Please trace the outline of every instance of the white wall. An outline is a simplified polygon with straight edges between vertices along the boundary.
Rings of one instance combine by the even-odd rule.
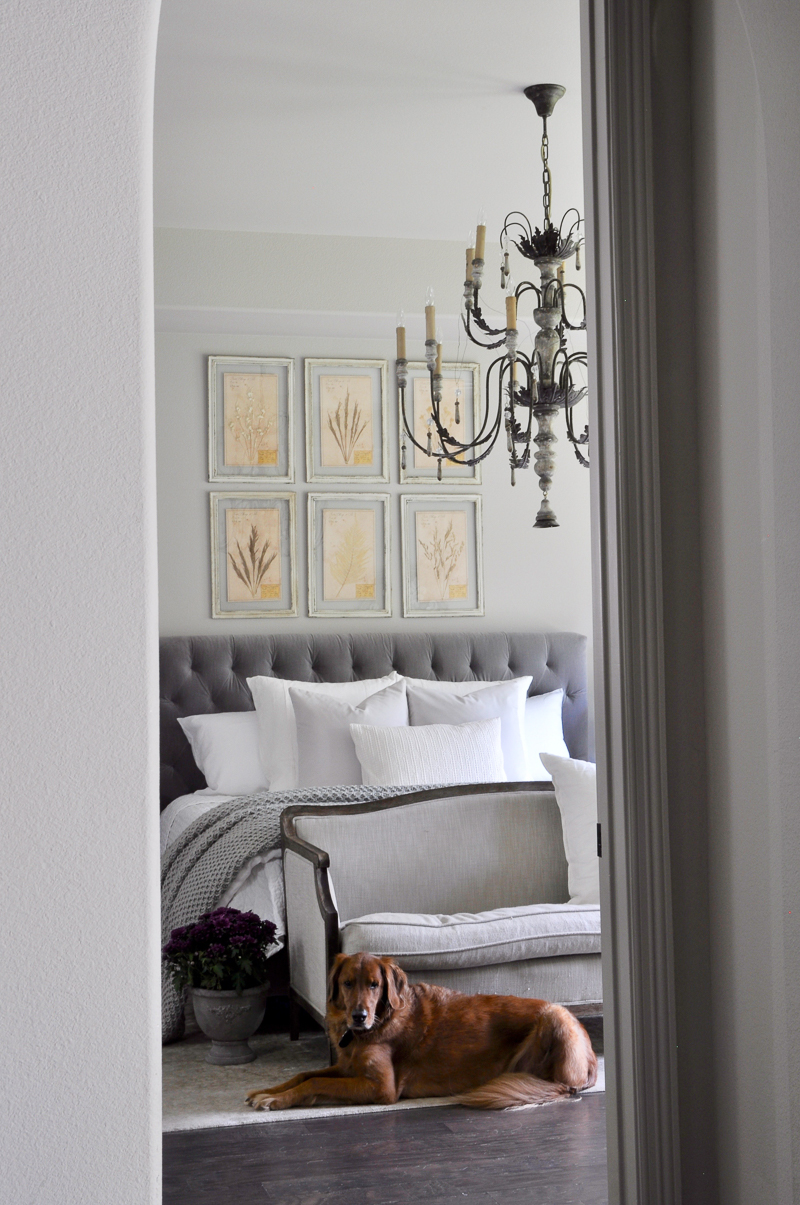
[[[0,765],[3,1015],[0,1121],[1,1197],[15,1205],[139,1205],[160,1200],[158,989],[156,627],[151,238],[151,121],[157,6],[153,0],[63,0],[59,3],[4,6],[0,62],[4,147],[0,195],[3,223],[2,277],[4,420],[0,432],[3,496],[0,518],[3,689],[0,695]]]
[[[800,637],[798,633],[800,475],[796,466],[800,440],[800,343],[797,337],[797,269],[800,253],[796,208],[800,187],[800,138],[796,116],[800,102],[800,9],[784,0],[706,0],[694,7],[696,183],[702,492],[709,793],[712,983],[721,1200],[732,1203],[797,1201],[800,1197],[800,1057],[798,1049],[800,958],[800,811],[797,806],[800,777]]]
[[[395,310],[403,306],[407,313],[409,358],[424,359],[424,292],[433,283],[445,336],[445,358],[476,358],[485,367],[492,359],[459,338],[455,309],[460,299],[464,248],[455,243],[177,230],[158,230],[156,240],[158,483],[160,624],[162,635],[288,631],[408,630],[572,630],[591,634],[589,473],[579,465],[566,439],[563,420],[557,421],[558,462],[551,500],[562,526],[551,530],[532,529],[541,496],[533,469],[518,474],[518,484],[511,489],[504,439],[484,463],[482,487],[465,483],[449,492],[479,492],[484,498],[485,618],[403,619],[401,607],[400,493],[436,492],[438,486],[399,485],[397,400],[393,377]],[[296,358],[296,462],[299,568],[299,619],[211,620],[210,596],[208,492],[228,487],[208,484],[206,363],[208,354],[280,355]],[[303,356],[384,358],[389,361],[390,484],[367,487],[391,495],[394,609],[389,619],[310,619],[307,614],[306,493],[347,488],[305,485]],[[486,293],[498,305],[502,296],[492,271]]]

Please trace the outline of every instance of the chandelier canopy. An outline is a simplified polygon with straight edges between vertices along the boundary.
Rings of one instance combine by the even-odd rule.
[[[543,227],[533,227],[525,214],[515,210],[507,215],[500,236],[500,281],[505,294],[506,328],[494,328],[485,320],[480,305],[480,292],[484,281],[486,221],[481,211],[474,237],[468,240],[461,320],[469,340],[486,350],[504,348],[487,370],[484,408],[480,424],[467,440],[446,426],[442,404],[442,337],[437,333],[433,291],[429,288],[426,300],[426,359],[430,375],[431,410],[426,444],[417,441],[405,407],[408,372],[405,325],[402,312],[398,318],[396,374],[402,419],[401,464],[405,468],[408,440],[424,453],[437,459],[438,479],[442,480],[442,461],[473,466],[489,455],[504,427],[513,486],[517,471],[533,464],[543,496],[534,526],[542,528],[559,526],[549,500],[555,463],[553,419],[564,409],[567,437],[580,464],[587,468],[588,426],[577,436],[573,424],[573,408],[587,396],[583,382],[587,352],[570,348],[570,338],[586,329],[586,298],[579,286],[566,280],[565,265],[574,255],[576,271],[581,269],[582,219],[577,209],[569,209],[556,228],[551,219],[552,178],[548,160],[549,146],[547,121],[565,90],[561,85],[537,84],[523,90],[544,123],[541,145],[543,196]],[[530,354],[519,348],[518,306],[532,301],[537,331]],[[527,280],[516,286],[510,271],[510,244],[539,271],[539,284]],[[454,426],[462,425],[458,398],[455,403]]]

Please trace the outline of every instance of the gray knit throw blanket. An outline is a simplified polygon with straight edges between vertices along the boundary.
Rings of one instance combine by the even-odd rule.
[[[415,791],[421,788],[355,786],[308,788],[273,793],[261,792],[222,803],[196,819],[163,854],[161,876],[162,946],[166,944],[173,929],[196,921],[202,913],[212,910],[224,892],[251,857],[280,847],[280,815],[292,804],[333,804],[375,801]],[[174,989],[169,975],[162,964],[162,1042],[167,1043],[182,1037],[184,1030],[184,1000]]]

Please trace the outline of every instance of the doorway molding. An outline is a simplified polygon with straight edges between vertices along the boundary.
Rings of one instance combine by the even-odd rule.
[[[681,1129],[675,982],[669,792],[679,784],[670,750],[674,727],[668,708],[670,667],[665,664],[664,583],[674,564],[672,540],[662,525],[662,472],[674,453],[664,445],[659,397],[674,366],[676,340],[690,315],[678,316],[662,267],[666,233],[655,222],[664,170],[654,159],[654,126],[662,156],[665,118],[674,90],[685,88],[684,107],[675,110],[670,151],[678,156],[677,171],[691,206],[690,59],[684,0],[642,4],[640,0],[587,0],[582,6],[582,44],[592,470],[595,711],[599,817],[602,827],[601,890],[608,1091],[607,1108],[610,1201],[623,1205],[675,1205],[682,1200]],[[674,76],[659,70],[659,23],[675,20],[664,45],[674,59]],[[694,372],[691,328],[679,370],[688,368],[685,394]],[[675,274],[691,256],[691,232],[676,255]],[[697,1201],[713,1199],[712,1177]],[[691,209],[671,220],[691,223]]]

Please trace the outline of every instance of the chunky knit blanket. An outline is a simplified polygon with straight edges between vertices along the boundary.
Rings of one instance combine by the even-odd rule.
[[[166,944],[172,929],[195,922],[201,914],[213,909],[222,895],[250,859],[280,846],[280,818],[283,810],[294,804],[333,804],[375,801],[415,791],[421,788],[356,786],[309,788],[272,793],[261,792],[222,803],[196,819],[163,854],[161,875],[162,945]],[[167,970],[162,966],[162,1041],[166,1043],[180,1038],[184,1030],[184,1000],[174,989]]]

